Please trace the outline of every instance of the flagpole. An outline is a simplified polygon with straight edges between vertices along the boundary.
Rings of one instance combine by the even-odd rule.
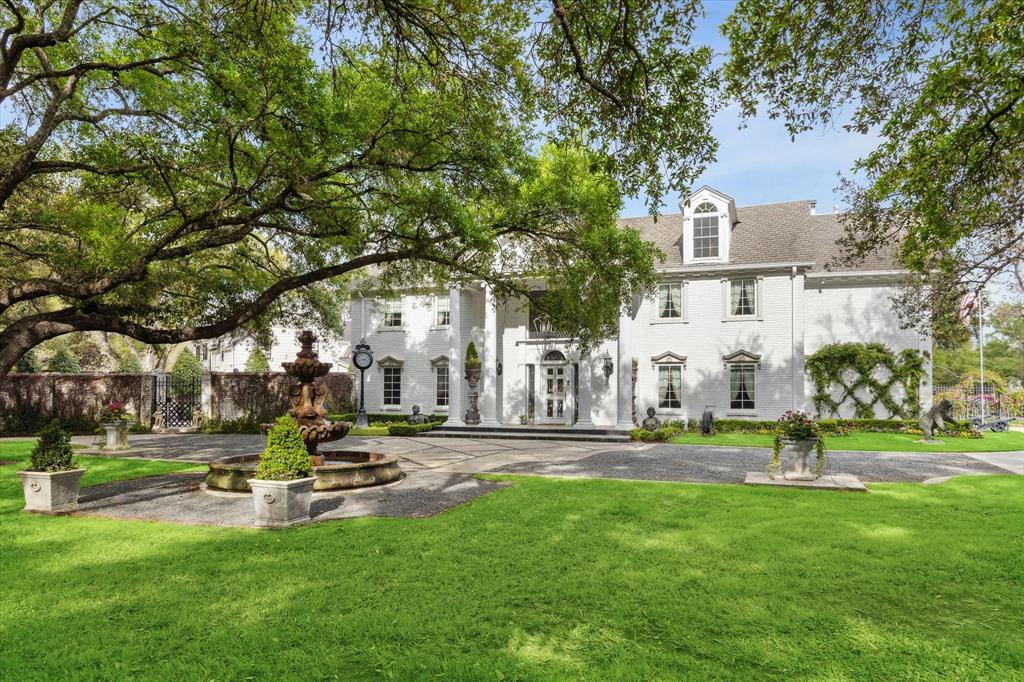
[[[978,295],[979,331],[979,355],[980,371],[981,393],[981,421],[983,425],[986,419],[985,410],[986,397],[984,375],[984,338],[983,315],[983,306],[982,289],[979,288]]]

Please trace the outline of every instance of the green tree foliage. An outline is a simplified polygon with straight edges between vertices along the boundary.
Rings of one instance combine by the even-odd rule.
[[[15,371],[23,373],[31,373],[43,371],[35,351],[31,349],[19,358],[15,366]]]
[[[39,438],[31,453],[31,458],[28,470],[42,472],[71,470],[75,468],[73,460],[73,451],[68,433],[62,428],[59,420],[55,419],[41,430]]]
[[[763,105],[772,117],[782,117],[793,136],[819,125],[843,124],[851,133],[876,133],[882,138],[879,147],[857,162],[853,170],[862,181],[847,179],[842,184],[851,209],[844,217],[847,261],[856,261],[898,243],[897,259],[920,277],[911,282],[899,301],[906,323],[927,326],[934,322],[937,341],[952,332],[954,345],[963,339],[955,320],[960,298],[967,290],[975,290],[1024,259],[1024,35],[1024,13],[1018,0],[868,0],[860,2],[741,0],[722,30],[732,45],[724,76],[728,92],[739,100],[745,114],[752,115]]]
[[[969,376],[975,376],[979,373],[980,355],[977,344],[968,342],[954,349],[936,348],[934,353],[933,380],[935,384],[951,385],[960,383]],[[1024,383],[1024,354],[1010,345],[1005,339],[994,338],[985,342],[985,366],[987,374],[995,374]],[[992,380],[990,376],[986,381]]]
[[[47,371],[51,372],[66,373],[76,373],[81,372],[81,367],[78,360],[72,352],[66,347],[62,346],[53,355],[47,367]]]
[[[132,348],[128,347],[123,351],[118,359],[117,372],[132,374],[140,374],[143,370],[138,356]]]
[[[1005,340],[1009,347],[1018,354],[1024,363],[1024,302],[1008,302],[997,305],[987,320],[996,333]]]
[[[191,350],[185,349],[180,352],[172,368],[171,375],[171,384],[172,392],[176,397],[190,395],[201,379],[203,373],[203,369],[199,361]]]
[[[260,458],[260,463],[254,478],[262,480],[292,480],[307,477],[312,474],[311,461],[297,423],[292,417],[286,415],[278,418],[268,433],[266,447]]]
[[[501,298],[528,293],[528,277],[548,277],[551,322],[584,346],[614,331],[618,311],[638,291],[652,288],[655,251],[632,230],[616,227],[622,194],[645,191],[655,207],[668,190],[683,190],[714,156],[709,120],[718,105],[709,49],[689,45],[699,7],[695,0],[603,3],[476,0],[461,3],[315,0],[301,3],[56,1],[33,11],[5,3],[0,95],[7,112],[0,137],[0,371],[4,374],[25,350],[44,340],[80,330],[115,332],[155,345],[219,336],[242,326],[258,336],[273,318],[332,329],[339,324],[337,303],[348,281],[372,268],[376,289],[404,283],[487,281]]]
[[[261,348],[255,347],[252,351],[247,359],[245,366],[246,372],[266,372],[270,371],[269,361]]]

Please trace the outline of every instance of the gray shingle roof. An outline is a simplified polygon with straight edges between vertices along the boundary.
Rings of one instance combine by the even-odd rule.
[[[732,228],[729,264],[746,264],[815,261],[813,271],[871,271],[901,269],[894,259],[895,244],[885,250],[871,254],[865,261],[854,266],[838,264],[842,251],[837,241],[844,233],[837,214],[811,215],[809,201],[788,202],[736,208],[738,223]],[[681,213],[659,215],[656,223],[652,216],[622,219],[619,224],[637,229],[643,238],[654,243],[665,253],[666,259],[662,267],[673,268],[688,267],[683,265],[683,221]]]

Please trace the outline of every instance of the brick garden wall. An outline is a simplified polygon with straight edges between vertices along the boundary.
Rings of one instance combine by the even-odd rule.
[[[209,419],[224,421],[249,420],[260,423],[270,421],[286,413],[291,406],[289,400],[289,388],[296,384],[296,380],[281,372],[261,373],[232,372],[228,373],[211,373],[204,376],[203,392],[204,400],[204,412]],[[352,393],[352,379],[349,374],[337,373],[322,377],[315,382],[326,387],[325,405],[340,411],[349,411]]]
[[[150,416],[152,378],[148,375],[100,373],[79,373],[75,374],[43,373],[22,374],[14,373],[0,379],[0,432],[13,435],[33,433],[53,418],[58,418],[70,429],[76,431],[90,431],[95,428],[97,415],[103,406],[114,400],[126,400],[128,411],[147,421]]]
[[[96,417],[103,406],[114,400],[125,400],[130,413],[138,415],[143,424],[150,424],[153,380],[150,374],[81,373],[75,374],[41,373],[26,374],[14,373],[0,379],[0,434],[17,435],[34,433],[54,417],[59,418],[71,431],[89,432],[96,428]],[[246,420],[259,422],[272,420],[289,409],[288,389],[296,381],[283,373],[232,373],[209,373],[202,377],[202,408],[207,419],[226,421]],[[349,374],[329,374],[317,381],[327,386],[327,405],[346,412],[352,400],[352,381]]]

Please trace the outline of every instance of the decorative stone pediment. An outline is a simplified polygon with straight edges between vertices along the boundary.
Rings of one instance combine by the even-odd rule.
[[[682,356],[670,351],[652,357],[651,360],[652,364],[680,364],[685,365],[687,360],[686,356]]]
[[[760,369],[761,359],[762,355],[756,354],[742,349],[733,353],[723,356],[723,361],[724,365],[736,364],[740,363],[747,364],[756,364],[758,369]]]
[[[433,368],[444,367],[449,367],[449,360],[448,356],[444,355],[440,355],[430,360],[430,363]]]
[[[398,358],[389,355],[384,357],[377,361],[378,367],[401,367],[404,365],[404,361],[402,359]]]

